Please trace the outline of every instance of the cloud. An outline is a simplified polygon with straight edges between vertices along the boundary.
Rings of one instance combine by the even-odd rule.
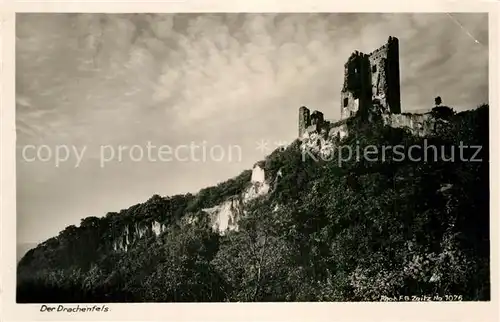
[[[30,100],[28,97],[24,97],[20,95],[17,95],[16,98],[16,105],[18,105],[20,109],[24,108],[28,108],[32,107]]]
[[[89,151],[79,169],[59,169],[42,162],[18,162],[19,237],[27,241],[44,239],[85,215],[100,215],[141,201],[154,193],[169,194],[196,190],[237,174],[263,157],[255,148],[255,142],[264,138],[271,141],[292,140],[297,134],[297,108],[302,105],[323,111],[328,119],[338,119],[345,61],[354,50],[368,53],[385,43],[390,34],[400,39],[402,108],[406,111],[431,107],[435,96],[441,96],[444,103],[460,110],[472,108],[488,100],[488,23],[486,13],[450,13],[459,24],[444,13],[388,14],[362,13],[266,14],[83,14],[23,13],[16,16],[16,118],[18,146],[33,144],[89,146]],[[100,145],[113,144],[186,144],[204,141],[222,145],[237,144],[243,147],[244,157],[242,163],[166,164],[121,162],[100,170],[97,160]]]

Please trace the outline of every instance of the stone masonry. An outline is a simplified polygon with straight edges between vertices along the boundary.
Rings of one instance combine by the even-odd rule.
[[[354,116],[358,116],[368,121],[373,113],[381,115],[385,124],[394,127],[404,127],[408,128],[417,135],[425,135],[432,124],[432,119],[428,113],[413,115],[409,113],[401,114],[400,78],[399,57],[399,39],[391,36],[384,45],[369,54],[365,54],[357,51],[351,54],[344,66],[344,82],[341,91],[340,114],[342,119],[337,122],[324,120],[323,113],[316,111],[310,113],[309,108],[302,106],[299,110],[299,138],[311,133],[326,133],[340,137],[347,135],[346,120]]]

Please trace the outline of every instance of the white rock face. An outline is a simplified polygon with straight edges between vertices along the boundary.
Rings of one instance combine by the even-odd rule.
[[[270,186],[265,179],[265,171],[260,166],[256,165],[253,169],[251,179],[246,189],[239,195],[233,196],[227,199],[219,205],[209,208],[202,209],[210,218],[212,224],[212,228],[222,234],[231,230],[238,230],[238,220],[244,213],[243,208],[245,204],[254,199],[267,194],[270,190]],[[115,251],[127,251],[130,247],[130,245],[147,234],[152,233],[157,237],[166,230],[166,226],[158,221],[154,221],[147,225],[139,226],[137,223],[132,226],[128,226],[124,227],[122,233],[113,240],[112,246]],[[187,223],[195,223],[197,218],[187,214],[185,219]]]
[[[453,187],[453,184],[447,183],[440,186],[442,187],[439,190],[438,188],[438,192],[444,193],[445,192]]]
[[[209,208],[203,209],[210,217],[212,223],[212,227],[220,233],[223,234],[228,230],[237,230],[238,226],[237,223],[240,217],[244,215],[244,205],[250,201],[264,195],[269,194],[270,186],[265,179],[265,170],[256,164],[253,169],[250,183],[247,189],[240,195],[231,197],[219,205]]]
[[[130,245],[140,239],[145,236],[148,232],[153,233],[158,236],[165,231],[166,227],[165,225],[157,221],[153,221],[150,225],[140,225],[136,223],[132,226],[125,226],[120,236],[119,236],[113,241],[112,245],[113,251],[127,251]]]
[[[160,223],[156,221],[154,221],[151,228],[153,232],[156,236],[159,236],[161,233],[165,231],[165,225]]]
[[[243,202],[246,203],[261,196],[265,195],[269,192],[270,188],[269,184],[265,183],[255,182],[243,193]]]
[[[212,228],[217,231],[223,234],[228,230],[238,230],[237,221],[240,215],[243,213],[242,208],[242,203],[236,198],[231,198],[221,204],[214,207],[203,209],[210,217],[212,224]]]
[[[262,169],[257,165],[255,165],[252,172],[251,181],[253,183],[255,182],[264,183],[265,179],[265,171]]]
[[[270,187],[268,183],[266,182],[265,177],[265,171],[259,165],[255,165],[252,172],[251,184],[246,190],[243,194],[243,198],[244,202],[247,202],[261,196],[266,195],[269,191]]]
[[[248,202],[254,199],[267,194],[269,192],[270,188],[269,184],[265,180],[265,171],[257,165],[255,165],[252,172],[251,185],[244,191],[243,195],[243,199],[244,203]]]

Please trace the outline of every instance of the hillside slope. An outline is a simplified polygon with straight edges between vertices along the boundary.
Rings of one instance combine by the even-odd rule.
[[[489,282],[489,204],[488,105],[470,111],[436,115],[445,124],[426,137],[416,137],[406,130],[387,127],[381,122],[366,123],[354,118],[350,123],[349,135],[343,139],[311,137],[306,141],[296,141],[284,150],[277,150],[255,166],[232,179],[198,193],[166,197],[154,196],[145,202],[101,218],[91,217],[83,219],[79,227],[71,226],[28,252],[18,264],[18,302],[76,302],[263,301],[379,301],[382,297],[452,295],[461,296],[463,300],[488,300],[490,295]],[[442,160],[415,161],[390,157],[374,161],[352,158],[339,164],[334,147],[362,148],[372,146],[437,146],[449,158],[454,147],[455,161]],[[459,159],[459,145],[484,147],[476,156],[476,149],[464,149]],[[420,149],[413,150],[413,158],[428,156],[429,150]],[[318,158],[326,150],[330,158]]]

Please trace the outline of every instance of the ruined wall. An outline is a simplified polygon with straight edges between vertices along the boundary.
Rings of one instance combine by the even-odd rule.
[[[435,128],[436,121],[429,112],[425,114],[387,114],[383,115],[384,124],[390,126],[394,128],[405,128],[415,135],[421,136],[430,135]]]
[[[400,100],[400,81],[399,58],[399,42],[397,38],[393,37],[389,37],[388,42],[368,55],[358,52],[354,52],[345,64],[344,83],[341,93],[341,119],[345,119],[351,117],[360,112],[362,117],[368,115],[372,109],[373,103],[380,107],[383,113],[401,113]]]
[[[344,83],[341,92],[341,119],[345,119],[355,115],[356,113],[360,112],[364,113],[368,111],[371,104],[371,90],[370,67],[368,56],[362,53],[357,52],[353,53],[344,66]]]
[[[333,141],[328,137],[316,132],[306,133],[302,139],[300,147],[303,154],[310,154],[319,155],[324,158],[329,158],[334,151],[335,145]]]
[[[342,139],[348,135],[348,127],[346,122],[345,121],[341,121],[332,124],[329,130],[328,135],[330,138]]]
[[[359,99],[354,98],[353,94],[349,92],[342,92],[341,95],[341,119],[345,119],[351,117],[355,115],[359,109]]]
[[[310,119],[311,126],[312,125],[316,125],[316,124],[321,127],[324,121],[324,117],[323,113],[316,110],[311,114]]]
[[[307,128],[310,124],[310,111],[307,107],[303,106],[299,108],[299,137],[302,137]]]
[[[356,115],[360,116],[367,122],[371,121],[373,115],[381,115],[386,125],[397,128],[407,128],[416,135],[427,135],[435,128],[435,122],[429,114],[401,114],[400,78],[399,57],[399,40],[395,37],[389,37],[385,44],[368,55],[356,51],[349,58],[344,67],[344,81],[341,93],[341,121],[336,123],[324,121],[322,112],[314,111],[311,115],[307,108],[301,107],[299,111],[299,138],[310,141],[311,137],[327,137],[340,139],[348,135],[348,129],[345,120]]]
[[[399,58],[399,42],[397,38],[393,37],[389,37],[388,42],[384,45],[373,52],[369,55],[372,102],[376,101],[385,113],[393,113],[397,114],[401,112],[400,99],[400,81]]]
[[[301,138],[308,133],[316,132],[319,133],[327,134],[330,127],[330,122],[325,120],[322,112],[316,110],[311,113],[309,111],[305,106],[299,107],[299,138]]]
[[[308,127],[307,125],[306,132],[321,132],[324,127],[327,123],[325,122],[323,113],[315,110],[315,111],[311,113],[310,118],[310,123]]]

